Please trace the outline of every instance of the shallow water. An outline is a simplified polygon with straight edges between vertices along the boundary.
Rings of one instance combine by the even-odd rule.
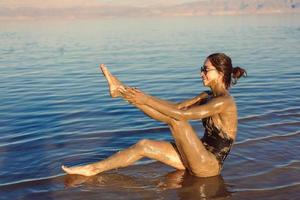
[[[300,26],[299,15],[260,15],[262,16],[169,18],[161,19],[118,19],[108,20],[27,22],[1,22],[0,33],[0,90],[1,94],[0,105],[0,199],[202,199],[296,199],[300,194],[300,128]],[[155,96],[177,102],[194,96],[206,89],[202,85],[198,72],[206,56],[214,52],[224,52],[232,57],[234,65],[240,65],[248,71],[248,77],[240,81],[231,91],[236,100],[239,110],[239,129],[236,143],[225,163],[221,176],[208,179],[200,179],[179,173],[170,168],[159,163],[148,160],[143,160],[128,168],[111,171],[88,179],[80,176],[66,176],[59,167],[63,164],[70,166],[92,162],[102,159],[145,138],[171,141],[172,137],[166,125],[152,120],[124,101],[110,98],[105,80],[97,68],[100,63],[105,63],[113,73],[128,85],[135,86]],[[191,122],[201,137],[203,132],[200,121]]]

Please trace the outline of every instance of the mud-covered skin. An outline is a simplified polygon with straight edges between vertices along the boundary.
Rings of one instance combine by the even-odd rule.
[[[219,139],[230,140],[234,141],[236,136],[237,124],[237,112],[236,105],[222,81],[222,74],[217,71],[211,64],[207,59],[204,66],[211,70],[205,73],[201,73],[203,84],[211,89],[211,94],[204,92],[193,98],[180,103],[174,103],[151,96],[138,89],[123,85],[116,77],[112,75],[103,64],[100,67],[109,84],[111,97],[121,97],[142,111],[151,118],[168,124],[172,133],[176,146],[164,141],[142,140],[135,145],[129,148],[119,152],[104,160],[84,166],[67,168],[63,166],[63,170],[70,174],[79,174],[87,176],[91,176],[101,172],[116,168],[127,166],[144,157],[146,157],[160,161],[177,169],[185,169],[195,176],[204,177],[215,176],[220,174],[223,162],[232,145],[232,144],[226,149],[221,149],[221,152],[214,151],[217,145],[201,140],[189,122],[191,120],[202,120],[205,127],[207,129],[204,135],[209,136],[208,129],[212,124],[221,134]],[[215,156],[220,153],[222,163],[220,163],[220,158]],[[213,147],[212,151],[208,146]]]
[[[202,143],[203,143],[207,150],[214,154],[219,162],[221,169],[222,167],[224,162],[230,151],[233,144],[234,140],[228,136],[226,132],[219,128],[213,120],[211,116],[206,118],[202,119],[203,127],[205,128],[205,132],[204,135],[201,139]],[[209,96],[210,99],[211,94],[212,95],[210,91],[206,91]]]

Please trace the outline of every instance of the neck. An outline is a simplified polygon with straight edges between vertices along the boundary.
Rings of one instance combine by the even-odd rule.
[[[225,88],[224,84],[215,84],[211,86],[210,87],[214,97],[219,96],[227,95],[228,94],[228,90]]]

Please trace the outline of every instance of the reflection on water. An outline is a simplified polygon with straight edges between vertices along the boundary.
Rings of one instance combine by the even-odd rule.
[[[218,176],[206,178],[200,178],[192,176],[187,173],[186,173],[181,184],[181,188],[178,191],[178,195],[182,200],[187,199],[192,199],[190,200],[203,198],[207,199],[208,198],[216,198],[220,199],[230,197],[231,195],[227,190],[226,185],[224,181],[222,175]]]
[[[153,188],[157,193],[161,193],[162,196],[170,190],[172,190],[176,192],[177,199],[185,200],[187,199],[191,200],[208,199],[227,199],[231,197],[231,193],[227,190],[226,185],[222,176],[218,176],[206,178],[202,178],[196,177],[191,175],[185,171],[176,170],[178,171],[173,171],[161,176],[149,180],[149,177],[144,178],[131,176],[118,173],[103,173],[95,176],[89,177],[78,175],[66,175],[64,182],[66,188],[74,187],[89,188],[93,187],[93,191],[94,190],[101,187],[106,189],[111,187],[118,188],[133,188],[137,189],[140,194],[149,190],[149,187],[153,187]]]

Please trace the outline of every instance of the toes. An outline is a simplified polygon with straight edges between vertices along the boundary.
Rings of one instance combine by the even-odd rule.
[[[107,67],[103,64],[101,64],[100,67],[101,70],[104,75],[105,75],[109,72],[108,71]]]
[[[61,168],[67,173],[70,173],[70,169],[67,167],[63,165],[62,166]]]
[[[107,68],[106,67],[104,64],[100,64],[100,68],[103,69]]]

